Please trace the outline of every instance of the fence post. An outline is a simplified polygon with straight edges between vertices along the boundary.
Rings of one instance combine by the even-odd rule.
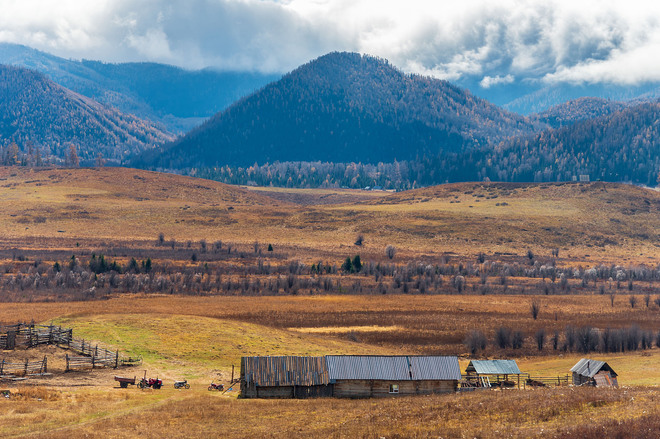
[[[92,369],[96,368],[95,367],[95,361],[96,357],[94,356],[92,356]]]
[[[45,354],[42,367],[42,373],[47,373],[47,357]]]
[[[85,355],[84,350],[84,346],[85,342],[83,338],[81,344],[81,354],[84,355]]]
[[[28,365],[29,363],[27,358],[25,361],[24,374],[24,376],[27,376],[28,370]]]
[[[68,330],[67,339],[67,348],[70,348],[70,344],[72,339],[72,329],[70,329]]]
[[[98,345],[96,345],[95,350],[94,356],[98,356]]]
[[[118,368],[118,350],[116,351],[115,364],[115,369]]]
[[[0,364],[0,375],[3,375],[3,372],[5,361],[4,357],[2,361]]]
[[[69,358],[68,354],[69,353],[65,354],[66,362],[65,372],[68,372],[69,370]]]

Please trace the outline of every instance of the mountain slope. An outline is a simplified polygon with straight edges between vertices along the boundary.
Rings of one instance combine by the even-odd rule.
[[[97,101],[117,108],[124,112],[161,123],[171,132],[185,132],[214,114],[222,110],[243,96],[261,87],[279,76],[247,72],[221,72],[209,70],[191,71],[172,66],[152,63],[133,63],[111,64],[88,60],[76,61],[61,58],[20,45],[0,43],[0,63],[25,67],[39,71],[58,84]]]
[[[482,157],[476,160],[475,167],[488,166],[484,175],[494,180],[519,181],[549,181],[570,180],[577,175],[589,175],[592,180],[599,179],[610,181],[627,181],[655,186],[660,172],[660,101],[630,107],[606,116],[579,122],[557,129],[550,129],[533,136],[517,138],[484,153]]]
[[[91,161],[100,153],[105,159],[119,162],[129,155],[140,152],[172,139],[171,135],[157,128],[153,124],[125,114],[66,89],[47,79],[40,73],[22,68],[0,65],[0,137],[3,144],[13,141],[23,147],[29,142],[41,149],[41,155],[65,158],[70,144],[76,145],[79,159]]]
[[[555,128],[568,125],[585,120],[593,119],[613,114],[635,104],[631,102],[621,102],[592,97],[583,97],[560,104],[540,113],[529,116],[536,119]]]
[[[324,160],[339,162],[373,162],[409,159],[426,154],[434,155],[443,150],[461,150],[500,141],[510,136],[532,133],[540,127],[522,117],[505,111],[447,82],[425,77],[406,75],[379,58],[352,53],[331,53],[302,66],[254,94],[236,103],[175,143],[161,155],[149,154],[137,164],[165,168],[181,168],[230,164],[235,165],[293,160],[300,161]]]

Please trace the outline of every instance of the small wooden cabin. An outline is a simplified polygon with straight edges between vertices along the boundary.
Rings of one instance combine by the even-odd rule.
[[[582,358],[571,370],[573,385],[592,385],[600,387],[618,387],[617,375],[611,367],[606,362],[587,359]]]
[[[461,376],[457,357],[431,356],[346,356],[300,357],[283,356],[279,357],[243,357],[241,363],[241,396],[248,398],[300,398],[325,396],[346,397],[368,397],[444,393],[456,391]]]
[[[475,387],[489,387],[496,385],[503,387],[507,386],[512,388],[514,384],[520,389],[520,376],[522,373],[514,360],[471,360],[466,369],[466,381],[473,383]]]

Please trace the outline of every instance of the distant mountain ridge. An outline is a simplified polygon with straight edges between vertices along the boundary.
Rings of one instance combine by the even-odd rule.
[[[543,125],[501,109],[445,81],[403,73],[382,59],[355,53],[330,53],[299,67],[278,81],[239,101],[158,153],[150,152],[134,163],[142,166],[173,169],[230,164],[235,165],[293,160],[307,161],[320,160],[343,162],[376,162],[410,159],[427,154],[434,155],[443,150],[459,151],[502,141],[511,136],[529,134],[542,129]]]
[[[65,157],[70,145],[75,145],[80,161],[91,163],[100,153],[104,159],[119,163],[127,157],[173,139],[172,135],[160,129],[150,122],[146,122],[134,116],[121,113],[117,109],[107,106],[57,85],[38,72],[18,67],[0,65],[0,145],[16,142],[21,147],[30,144],[39,148],[42,156]]]
[[[248,72],[222,72],[211,70],[189,71],[177,67],[152,63],[125,63],[115,64],[84,60],[80,61],[68,60],[21,45],[0,43],[0,64],[5,64],[24,67],[41,72],[57,84],[102,103],[113,106],[126,113],[163,124],[164,128],[173,133],[182,133],[201,123],[207,118],[222,110],[240,98],[258,89],[280,76]]]

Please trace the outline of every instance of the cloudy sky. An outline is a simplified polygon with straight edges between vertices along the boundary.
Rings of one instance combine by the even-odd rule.
[[[265,72],[285,72],[329,51],[356,51],[386,58],[405,71],[432,75],[443,79],[476,78],[484,88],[525,80],[552,82],[636,84],[660,80],[660,2],[630,0],[624,1],[439,0],[435,1],[340,0],[0,0],[0,41],[25,44],[60,56],[111,61],[157,61],[190,68],[213,67],[228,70],[257,70]]]

